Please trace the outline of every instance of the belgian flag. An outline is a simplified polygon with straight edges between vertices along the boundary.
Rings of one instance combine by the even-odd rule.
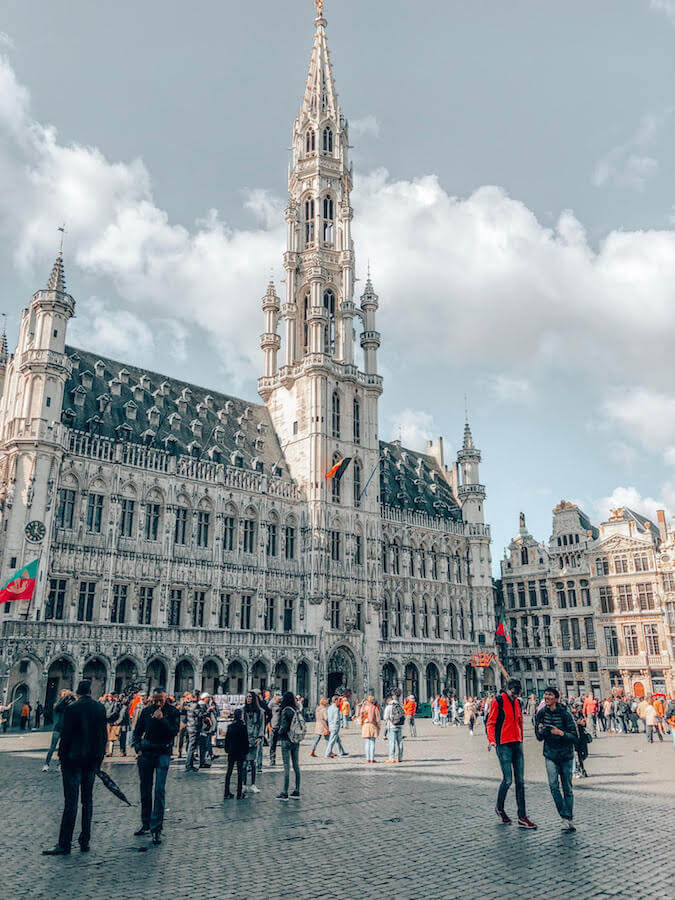
[[[351,457],[345,457],[336,462],[329,471],[325,475],[325,479],[334,479],[339,482],[352,459]]]

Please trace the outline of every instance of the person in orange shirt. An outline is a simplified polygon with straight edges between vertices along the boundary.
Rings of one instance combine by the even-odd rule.
[[[658,719],[657,728],[660,734],[665,734],[664,719],[665,711],[663,702],[660,697],[655,697],[653,701],[653,705]]]
[[[448,726],[448,700],[446,696],[441,696],[439,700],[439,704],[440,722],[441,726]]]
[[[417,705],[414,697],[411,693],[403,703],[403,707],[409,727],[409,732],[411,737],[416,737],[416,730],[415,717]]]

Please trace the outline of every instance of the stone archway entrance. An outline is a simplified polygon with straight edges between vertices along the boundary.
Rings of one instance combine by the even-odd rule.
[[[44,704],[46,716],[51,717],[53,705],[58,698],[59,694],[62,689],[74,690],[74,682],[75,672],[73,664],[69,659],[63,657],[54,661],[49,668],[47,678],[47,684]]]
[[[114,689],[116,693],[122,692],[128,688],[139,686],[139,678],[137,665],[134,661],[128,658],[124,658],[118,662],[115,670]]]
[[[419,691],[419,673],[416,665],[412,663],[408,663],[405,668],[404,679],[404,692],[406,697],[412,694],[418,702],[420,698]]]
[[[9,717],[9,723],[11,727],[18,727],[20,723],[21,710],[25,703],[29,702],[29,689],[27,684],[23,682],[14,686],[12,691],[11,708],[7,714]]]
[[[338,647],[329,657],[327,669],[327,694],[330,699],[334,694],[347,690],[355,691],[356,681],[356,667],[352,652],[345,647]]]
[[[107,668],[104,662],[99,658],[93,658],[87,661],[82,673],[83,679],[89,679],[91,682],[91,696],[96,700],[105,693],[107,678]]]
[[[395,666],[390,661],[384,664],[382,671],[382,686],[383,692],[382,699],[383,701],[392,696],[394,690],[398,685],[398,676]]]

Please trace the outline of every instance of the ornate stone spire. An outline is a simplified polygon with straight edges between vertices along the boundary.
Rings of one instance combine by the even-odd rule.
[[[8,357],[8,346],[6,332],[6,317],[3,312],[2,317],[3,321],[2,334],[0,337],[0,364],[6,364]]]
[[[323,15],[323,0],[315,0],[317,15],[315,22],[316,27],[307,81],[301,112],[301,117],[319,121],[327,117],[336,117],[338,110],[338,97],[335,86],[326,34],[326,21]]]
[[[468,417],[465,422],[464,433],[463,446],[462,450],[471,450],[475,449],[475,447],[468,419]]]
[[[63,262],[62,251],[59,250],[51,272],[47,287],[47,290],[60,292],[66,294],[66,283]]]

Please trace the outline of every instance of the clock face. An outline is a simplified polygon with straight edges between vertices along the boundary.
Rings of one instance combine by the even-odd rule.
[[[45,538],[46,530],[44,523],[38,520],[33,520],[26,525],[25,532],[27,539],[32,542],[39,543]]]

